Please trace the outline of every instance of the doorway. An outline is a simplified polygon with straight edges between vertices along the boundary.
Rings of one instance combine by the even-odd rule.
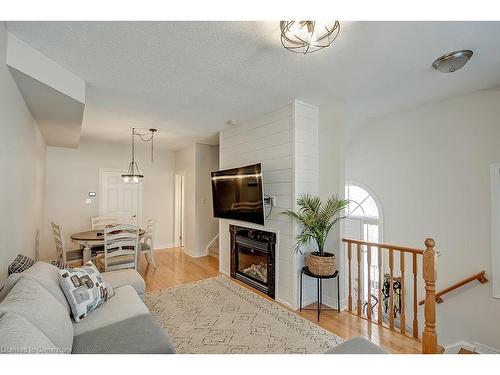
[[[184,203],[185,195],[185,172],[179,172],[175,174],[175,189],[174,193],[175,199],[174,216],[174,247],[184,247],[185,232],[185,227],[184,223],[185,217],[185,201]]]
[[[117,169],[109,169],[101,168],[99,171],[99,216],[116,218],[121,223],[139,225],[142,205],[142,182],[135,184],[124,183],[121,176],[125,171]]]

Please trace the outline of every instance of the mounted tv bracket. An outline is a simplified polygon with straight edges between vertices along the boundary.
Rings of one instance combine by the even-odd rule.
[[[266,194],[264,194],[264,203],[265,205],[269,205],[273,206],[274,204],[273,205],[274,201],[273,203],[273,197],[271,197]]]
[[[266,194],[264,194],[264,200],[263,198],[264,206],[269,206],[269,211],[265,217],[266,218],[268,218],[270,215],[274,206],[274,200],[275,198],[270,196]],[[263,209],[266,210],[266,208]]]

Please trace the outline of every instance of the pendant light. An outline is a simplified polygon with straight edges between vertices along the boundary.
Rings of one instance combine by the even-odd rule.
[[[331,21],[325,22],[313,21],[307,20],[309,21],[280,21],[281,37],[281,42],[284,48],[292,52],[306,54],[314,52],[327,47],[337,38],[340,30],[340,25],[339,21]]]
[[[137,128],[132,128],[132,132],[131,161],[129,165],[127,173],[121,175],[123,182],[128,183],[136,184],[140,182],[145,177],[140,172],[139,168],[135,160],[135,137],[137,136],[144,142],[151,142],[151,162],[153,162],[153,141],[154,133],[158,130],[152,128],[147,130],[147,132],[140,132]]]

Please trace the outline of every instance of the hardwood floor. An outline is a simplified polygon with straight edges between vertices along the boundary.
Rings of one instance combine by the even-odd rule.
[[[145,257],[142,257],[141,262],[140,272],[146,283],[146,291],[152,291],[171,287],[216,276],[219,276],[219,263],[217,258],[208,256],[206,257],[194,258],[184,253],[181,248],[173,248],[171,249],[159,250],[155,251],[154,256],[157,267],[156,269],[151,265],[146,262]]]
[[[220,275],[218,259],[212,256],[193,258],[186,254],[179,248],[168,249],[155,251],[156,269],[147,264],[143,256],[141,262],[141,273],[145,280],[147,292],[171,287],[216,276]],[[357,336],[361,336],[366,338],[392,353],[421,353],[421,343],[411,338],[402,336],[387,329],[371,323],[350,313],[330,311],[321,313],[321,318],[318,324],[316,317],[316,312],[312,311],[295,312],[306,319],[345,339]],[[268,298],[267,296],[240,282],[233,280],[262,296]],[[314,304],[307,307],[315,307]]]

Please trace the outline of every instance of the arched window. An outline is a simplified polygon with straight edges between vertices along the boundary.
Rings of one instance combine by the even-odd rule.
[[[347,183],[345,187],[345,199],[350,200],[347,212],[348,216],[345,221],[344,226],[344,233],[345,237],[357,239],[372,242],[383,242],[382,235],[382,221],[381,208],[375,196],[369,192],[368,188],[357,183]],[[371,268],[371,284],[373,293],[376,295],[379,287],[378,282],[378,250],[372,247]],[[366,265],[367,263],[367,250],[363,245],[362,249],[363,263],[361,278],[362,278],[362,285],[366,285],[365,281],[368,276]],[[366,303],[368,296],[366,288],[363,288],[362,302]]]
[[[346,199],[351,201],[348,208],[348,212],[349,216],[358,216],[379,219],[379,210],[375,201],[368,191],[366,191],[363,187],[356,185],[350,184],[345,186],[345,193]]]
[[[346,223],[345,230],[346,236],[372,242],[382,242],[381,210],[374,197],[366,187],[353,183],[348,183],[345,187],[345,199],[351,200],[348,207],[348,219]]]

